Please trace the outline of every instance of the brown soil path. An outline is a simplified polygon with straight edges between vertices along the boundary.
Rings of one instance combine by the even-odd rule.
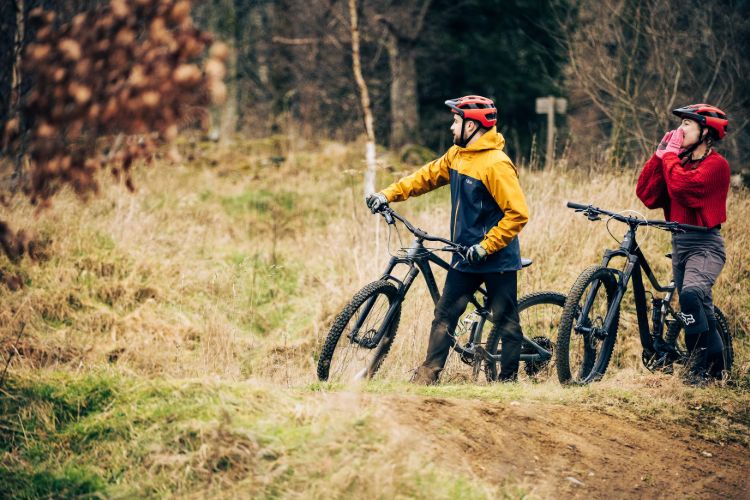
[[[461,469],[489,484],[520,484],[537,497],[594,498],[750,498],[750,450],[739,444],[717,444],[691,435],[690,429],[672,425],[635,422],[579,407],[525,402],[496,402],[422,397],[361,394],[359,404],[371,410],[391,428],[395,438],[407,435],[410,447],[416,442],[419,449],[444,467]]]

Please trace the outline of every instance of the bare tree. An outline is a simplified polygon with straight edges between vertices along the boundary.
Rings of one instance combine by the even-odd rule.
[[[16,33],[17,6],[15,1],[5,1],[0,4],[0,128],[11,117],[11,94],[13,87],[13,77],[16,54]]]
[[[648,154],[662,133],[670,126],[669,110],[680,105],[698,102],[710,102],[719,106],[729,113],[735,125],[725,142],[729,149],[736,149],[737,141],[747,124],[746,99],[740,85],[745,79],[749,64],[739,39],[743,31],[737,28],[747,24],[736,10],[718,4],[691,0],[677,2],[673,0],[583,0],[579,6],[579,16],[564,28],[570,33],[566,45],[569,61],[569,85],[573,96],[582,96],[598,110],[609,136],[608,160],[616,165]],[[572,130],[579,136],[587,135],[586,124],[576,124],[573,116]]]
[[[376,142],[374,128],[374,122],[368,87],[362,74],[360,52],[360,36],[357,6],[356,0],[348,0],[349,8],[351,28],[351,39],[353,71],[360,95],[360,100],[363,112],[365,128],[367,138],[366,145],[366,173],[364,179],[364,194],[366,195],[375,191],[376,153]]]
[[[424,27],[424,23],[432,0],[413,0],[413,1],[393,3],[389,1],[382,5],[374,5],[373,9],[381,11],[373,17],[386,29],[386,45],[389,57],[390,75],[390,98],[391,120],[390,147],[398,147],[419,141],[419,124],[416,57],[417,53],[417,44]]]

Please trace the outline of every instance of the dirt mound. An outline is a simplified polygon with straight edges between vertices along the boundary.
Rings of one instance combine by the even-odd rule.
[[[482,481],[491,484],[520,483],[535,496],[549,496],[608,498],[642,497],[653,498],[750,498],[750,461],[747,449],[739,444],[717,444],[691,435],[690,429],[656,423],[640,423],[585,409],[538,403],[501,403],[407,396],[363,396],[362,404],[377,407],[376,413],[399,435],[419,435],[419,445],[440,464],[451,469],[460,468]]]

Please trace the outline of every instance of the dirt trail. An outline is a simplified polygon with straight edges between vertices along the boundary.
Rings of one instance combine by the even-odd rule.
[[[690,435],[689,429],[650,423],[637,423],[601,413],[570,406],[522,402],[494,402],[407,396],[363,395],[360,399],[360,405],[371,408],[387,422],[397,436],[419,436],[415,440],[423,452],[448,469],[459,467],[489,484],[521,483],[537,497],[634,498],[750,498],[750,450],[738,444],[719,445]]]

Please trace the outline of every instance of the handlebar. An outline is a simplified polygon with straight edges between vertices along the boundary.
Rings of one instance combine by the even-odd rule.
[[[377,211],[386,221],[390,225],[395,224],[395,220],[399,221],[413,234],[420,240],[438,242],[448,245],[440,250],[457,253],[464,257],[469,248],[456,243],[450,240],[436,236],[430,235],[422,229],[414,226],[407,220],[396,212],[389,206],[384,206]]]
[[[599,215],[605,215],[609,217],[632,226],[650,226],[675,233],[683,233],[688,231],[699,232],[707,232],[710,228],[661,220],[647,220],[626,216],[599,208],[592,205],[585,205],[578,203],[567,201],[567,207],[583,213],[590,221],[600,220]]]

